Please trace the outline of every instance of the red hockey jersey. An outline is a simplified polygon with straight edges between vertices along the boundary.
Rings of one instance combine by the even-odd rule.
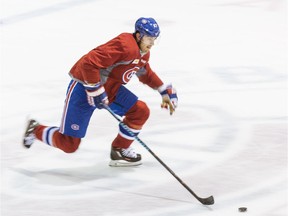
[[[141,82],[155,89],[161,86],[163,83],[156,73],[152,71],[148,63],[150,55],[150,51],[144,55],[141,55],[140,50],[132,33],[123,33],[106,43],[95,48],[82,57],[72,68],[69,74],[74,79],[82,83],[96,83],[101,82],[104,86],[110,102],[112,102],[120,86],[129,82],[133,75],[137,75],[137,76]]]

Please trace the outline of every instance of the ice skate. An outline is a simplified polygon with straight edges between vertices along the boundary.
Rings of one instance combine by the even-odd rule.
[[[30,148],[33,143],[34,143],[35,139],[34,129],[40,124],[35,120],[32,119],[28,121],[28,124],[26,129],[25,132],[23,139],[23,144],[26,148]]]
[[[111,150],[111,155],[110,153],[111,160],[109,164],[109,166],[116,167],[124,167],[133,166],[137,166],[142,164],[141,159],[141,155],[136,153],[133,148],[130,147],[126,149],[122,148],[118,148],[112,147]]]

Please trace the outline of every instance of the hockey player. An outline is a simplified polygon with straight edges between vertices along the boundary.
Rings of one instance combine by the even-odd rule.
[[[77,61],[70,71],[71,80],[67,90],[63,114],[60,127],[54,127],[42,125],[33,119],[29,120],[24,136],[23,143],[25,147],[30,148],[35,140],[35,138],[49,145],[60,149],[67,153],[72,153],[76,151],[80,144],[81,140],[85,135],[91,117],[95,109],[101,109],[108,105],[117,115],[124,116],[123,121],[135,135],[133,136],[120,125],[118,134],[112,143],[110,158],[111,156],[110,166],[133,166],[141,164],[141,155],[136,153],[130,145],[133,143],[134,137],[138,135],[149,116],[149,109],[146,104],[124,86],[130,81],[132,75],[136,75],[141,82],[158,91],[162,97],[162,107],[169,109],[171,115],[177,106],[178,98],[175,89],[171,85],[166,85],[150,67],[149,63],[150,51],[160,33],[159,27],[156,21],[152,18],[145,18],[141,17],[135,22],[135,33],[123,33],[104,44],[97,47],[89,52]]]

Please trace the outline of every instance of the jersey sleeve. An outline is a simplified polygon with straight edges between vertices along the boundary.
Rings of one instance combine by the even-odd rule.
[[[156,89],[163,85],[163,83],[161,79],[158,76],[150,67],[149,63],[146,64],[146,65],[137,72],[138,79],[143,83],[154,89]]]

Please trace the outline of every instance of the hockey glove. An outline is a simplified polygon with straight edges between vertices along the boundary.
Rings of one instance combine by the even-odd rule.
[[[169,109],[171,116],[174,113],[176,108],[178,104],[178,100],[177,93],[175,88],[173,88],[171,84],[170,84],[166,86],[164,85],[160,87],[159,87],[158,91],[159,91],[162,97],[162,102],[161,107],[167,109]]]
[[[108,99],[105,89],[100,83],[96,83],[98,84],[90,84],[84,85],[87,94],[87,98],[88,102],[91,106],[95,106],[100,109],[104,108],[104,104],[107,105],[108,105],[109,102]]]

